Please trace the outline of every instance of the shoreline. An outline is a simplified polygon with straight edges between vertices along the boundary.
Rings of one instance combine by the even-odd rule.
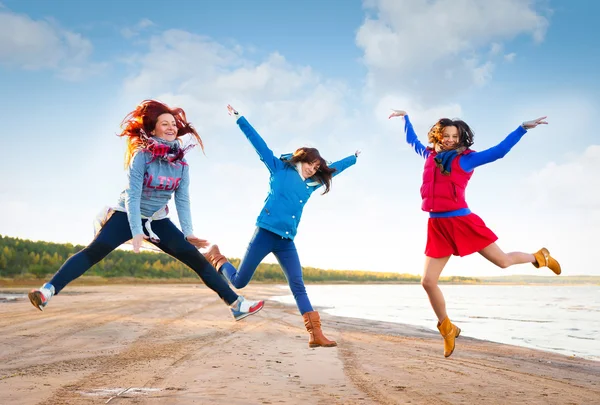
[[[200,282],[197,277],[193,277],[181,279],[153,279],[131,278],[106,278],[95,276],[83,276],[69,285],[74,287],[81,286],[142,285],[196,285]],[[600,282],[578,282],[560,281],[558,278],[556,281],[546,282],[497,282],[493,281],[471,282],[445,282],[440,280],[439,284],[444,285],[479,286],[488,286],[492,285],[501,286],[514,286],[518,285],[529,286],[600,286]],[[0,278],[0,291],[12,289],[25,289],[41,286],[47,279],[4,279]],[[309,281],[305,281],[305,285],[419,285],[421,281],[407,282],[401,282],[371,281],[367,282],[357,281],[325,281],[321,282]],[[284,282],[275,282],[253,281],[251,285],[271,286],[284,285]]]
[[[214,293],[202,285],[120,285],[89,287],[69,286],[67,290],[53,299],[44,312],[36,311],[27,300],[0,304],[0,404],[76,404],[103,403],[120,392],[128,389],[114,403],[186,404],[195,402],[217,404],[439,404],[472,403],[583,404],[596,403],[600,397],[600,362],[464,337],[458,337],[456,352],[449,358],[444,358],[440,334],[414,326],[332,316],[321,312],[324,332],[339,343],[335,348],[308,348],[308,336],[296,308],[267,299],[282,292],[277,286],[253,285],[242,290],[247,298],[265,297],[267,301],[262,312],[238,322],[232,321],[227,308]]]

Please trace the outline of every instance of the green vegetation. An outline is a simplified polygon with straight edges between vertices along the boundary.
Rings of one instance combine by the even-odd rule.
[[[164,253],[146,251],[138,254],[124,250],[116,250],[85,273],[87,283],[97,284],[102,283],[153,283],[158,282],[181,283],[197,282],[198,278],[194,272],[183,264]],[[25,240],[0,235],[0,280],[4,285],[43,280],[49,279],[70,256],[85,247],[80,245],[64,244]],[[304,266],[303,270],[304,280],[308,283],[378,283],[397,284],[420,283],[420,275],[346,270],[326,270]],[[593,284],[600,285],[600,276],[534,276],[513,275],[502,277],[442,277],[440,283],[467,284]],[[279,264],[261,263],[257,270],[252,282],[275,283],[287,283]],[[236,267],[241,263],[239,258],[230,258],[231,263]]]
[[[5,280],[14,279],[49,279],[71,255],[84,248],[84,246],[25,240],[0,235],[0,278]],[[194,280],[197,276],[188,267],[164,253],[146,252],[135,254],[131,251],[116,250],[86,272],[86,276],[96,276],[96,280],[100,277],[108,279],[144,279],[149,281],[158,279],[176,282]],[[346,270],[326,270],[304,266],[303,273],[305,281],[309,283],[420,283],[420,275]],[[285,283],[286,279],[279,265],[275,264],[261,263],[253,279],[254,282],[277,283]],[[478,279],[463,277],[444,277],[442,282],[459,283],[477,283]],[[241,259],[231,258],[231,263],[237,267]]]

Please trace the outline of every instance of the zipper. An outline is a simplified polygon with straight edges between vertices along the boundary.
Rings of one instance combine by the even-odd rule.
[[[434,193],[436,177],[437,166],[436,168],[435,163],[434,161],[433,175],[433,179],[431,187],[431,205],[430,212],[433,212],[434,210],[434,203],[435,197]]]

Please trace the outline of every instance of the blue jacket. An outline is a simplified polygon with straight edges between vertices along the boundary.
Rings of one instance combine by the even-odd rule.
[[[270,172],[270,190],[263,207],[257,219],[256,226],[263,228],[283,237],[293,240],[296,235],[304,206],[314,191],[323,185],[313,179],[303,180],[295,167],[276,157],[253,127],[249,123],[242,115],[236,122],[252,145]],[[335,176],[357,162],[355,154],[327,166],[337,169],[332,175]]]

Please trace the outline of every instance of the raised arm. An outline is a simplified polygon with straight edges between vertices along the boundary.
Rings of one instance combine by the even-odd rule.
[[[230,105],[227,106],[229,114],[233,117],[240,128],[256,151],[260,158],[270,171],[273,172],[281,162],[278,158],[276,158],[266,143],[258,133],[249,123],[246,118],[242,116]]]
[[[361,153],[358,149],[353,155],[346,157],[327,166],[330,168],[335,168],[336,170],[332,175],[332,177],[335,177],[346,169],[353,165],[357,162],[357,156]],[[323,184],[315,182],[316,183],[309,183],[309,185],[313,185],[315,188],[315,190],[323,186]]]
[[[336,170],[332,175],[333,178],[357,162],[357,157],[360,152],[358,150],[356,153],[340,160],[332,163],[332,164],[328,166],[331,168],[335,168]]]
[[[535,120],[527,121],[525,122],[512,132],[502,141],[497,145],[483,151],[471,153],[461,157],[459,163],[462,169],[469,173],[477,167],[497,160],[504,157],[521,139],[528,129],[532,129],[541,124],[548,124],[545,120],[546,117],[542,117]]]
[[[401,110],[391,110],[393,111],[389,118],[390,119],[394,117],[403,117],[405,122],[404,129],[407,143],[411,146],[416,153],[426,159],[429,155],[429,152],[425,146],[419,141],[417,136],[406,112]]]

